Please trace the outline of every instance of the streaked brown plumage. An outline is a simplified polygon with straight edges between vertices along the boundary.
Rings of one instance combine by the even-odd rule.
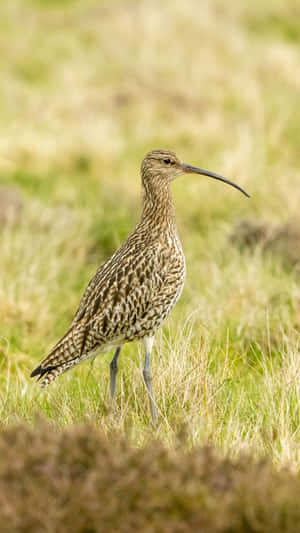
[[[172,151],[159,149],[148,153],[143,161],[141,169],[143,196],[142,212],[140,221],[124,243],[98,270],[90,282],[83,296],[70,328],[39,366],[30,375],[40,377],[42,385],[46,386],[59,375],[75,365],[98,354],[115,348],[116,352],[111,364],[111,396],[113,402],[114,397],[116,376],[118,368],[117,361],[122,344],[143,339],[146,351],[144,374],[145,382],[148,390],[153,421],[157,422],[157,415],[152,393],[150,366],[150,358],[154,334],[164,321],[181,294],[185,277],[185,259],[177,233],[174,208],[171,189],[171,181],[182,172],[205,174],[228,183],[241,190],[238,186],[218,175],[184,164]]]

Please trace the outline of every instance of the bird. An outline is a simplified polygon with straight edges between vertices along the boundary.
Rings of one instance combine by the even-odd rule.
[[[110,400],[113,410],[115,405],[116,380],[118,371],[118,360],[123,344],[139,340],[144,344],[145,355],[143,376],[149,399],[152,421],[155,427],[158,422],[158,414],[153,392],[150,362],[155,333],[162,325],[179,298],[184,285],[186,269],[184,253],[177,232],[174,203],[172,195],[171,182],[181,174],[200,174],[227,183],[249,197],[248,193],[235,183],[220,175],[185,163],[172,151],[165,149],[154,149],[145,156],[141,164],[142,206],[140,218],[135,228],[118,250],[100,266],[86,288],[72,322],[64,336],[60,339],[40,365],[32,371],[31,377],[37,376],[42,386],[46,386],[61,374],[78,364],[99,354],[114,350],[114,354],[110,364]]]

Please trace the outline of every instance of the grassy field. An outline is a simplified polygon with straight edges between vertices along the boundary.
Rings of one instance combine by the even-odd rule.
[[[159,147],[174,149],[184,161],[233,178],[252,195],[249,201],[230,188],[197,175],[181,178],[173,184],[179,232],[187,258],[187,280],[181,299],[157,337],[152,364],[154,390],[160,415],[156,437],[172,449],[179,433],[184,433],[186,448],[212,443],[220,454],[234,458],[246,451],[256,458],[267,455],[276,463],[298,470],[300,443],[300,282],[298,266],[300,262],[299,213],[300,55],[299,4],[296,0],[265,2],[179,1],[16,0],[3,0],[0,5],[1,81],[0,92],[0,184],[14,190],[24,208],[16,207],[15,221],[0,219],[0,414],[3,425],[32,421],[39,415],[60,426],[87,421],[108,433],[116,431],[140,447],[153,435],[141,371],[143,354],[139,345],[128,345],[121,354],[116,417],[109,412],[109,355],[99,356],[92,367],[87,363],[64,375],[44,393],[29,377],[31,371],[64,332],[72,318],[86,284],[99,265],[119,246],[137,221],[140,203],[139,163],[148,150]],[[280,246],[265,246],[265,239],[251,247],[235,238],[244,219],[264,222],[270,235],[281,234]],[[279,229],[288,222],[293,231],[286,234]]]

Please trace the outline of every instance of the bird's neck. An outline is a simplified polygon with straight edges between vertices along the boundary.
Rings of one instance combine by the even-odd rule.
[[[163,178],[158,176],[151,180],[142,179],[143,190],[142,193],[142,209],[141,224],[147,226],[153,230],[156,229],[160,232],[167,231],[171,233],[176,231],[176,225],[174,203],[170,183]]]

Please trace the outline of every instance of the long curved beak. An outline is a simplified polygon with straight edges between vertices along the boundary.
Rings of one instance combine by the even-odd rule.
[[[196,167],[192,166],[188,164],[182,163],[182,166],[183,172],[188,173],[194,173],[204,175],[210,177],[228,184],[235,188],[245,195],[246,197],[250,198],[250,195],[238,185],[235,183],[229,180],[218,174]]]

